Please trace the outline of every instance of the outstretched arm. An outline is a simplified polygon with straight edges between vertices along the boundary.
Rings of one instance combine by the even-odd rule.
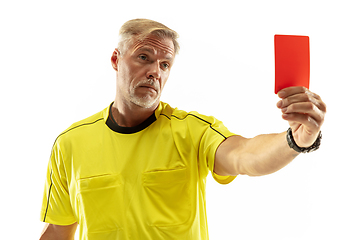
[[[234,136],[227,139],[220,145],[216,153],[215,160],[214,172],[220,175],[232,175],[245,174],[251,176],[259,176],[273,173],[284,167],[296,157],[298,153],[289,147],[286,138],[286,132],[275,134],[260,135],[250,139],[244,138],[240,136]],[[278,95],[282,100],[277,103],[277,107],[281,109],[283,119],[288,121],[293,133],[294,140],[299,147],[309,147],[315,142],[319,134],[322,123],[323,124],[326,111],[326,106],[319,96],[302,87],[290,87],[279,92]]]

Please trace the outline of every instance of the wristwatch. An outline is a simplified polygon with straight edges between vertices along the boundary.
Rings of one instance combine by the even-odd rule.
[[[287,131],[287,135],[286,136],[289,147],[300,153],[309,153],[315,151],[319,149],[321,143],[322,135],[321,130],[315,142],[311,146],[306,148],[300,147],[296,144],[293,137],[291,128],[290,127]]]

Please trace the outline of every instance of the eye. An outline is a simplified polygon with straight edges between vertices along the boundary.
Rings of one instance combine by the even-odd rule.
[[[168,69],[170,66],[171,65],[167,63],[163,63],[162,66],[164,69]]]
[[[145,61],[148,60],[147,56],[142,54],[143,55],[139,55],[138,58]]]

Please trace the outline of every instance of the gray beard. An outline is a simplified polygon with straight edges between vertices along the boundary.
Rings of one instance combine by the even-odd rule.
[[[154,106],[158,101],[160,98],[160,88],[157,83],[152,79],[148,79],[138,83],[130,92],[130,101],[134,104],[140,107],[145,108],[150,108]],[[144,83],[155,87],[158,93],[156,98],[151,98],[151,97],[147,95],[143,97],[138,97],[135,93],[136,88],[140,85],[144,84]]]

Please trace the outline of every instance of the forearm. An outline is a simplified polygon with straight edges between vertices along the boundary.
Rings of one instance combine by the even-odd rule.
[[[258,176],[270,174],[279,170],[284,167],[292,161],[300,153],[298,153],[289,147],[286,138],[286,132],[276,134],[272,134],[260,135],[250,139],[247,139],[240,150],[236,160],[236,169],[239,174],[246,174],[252,176]]]

